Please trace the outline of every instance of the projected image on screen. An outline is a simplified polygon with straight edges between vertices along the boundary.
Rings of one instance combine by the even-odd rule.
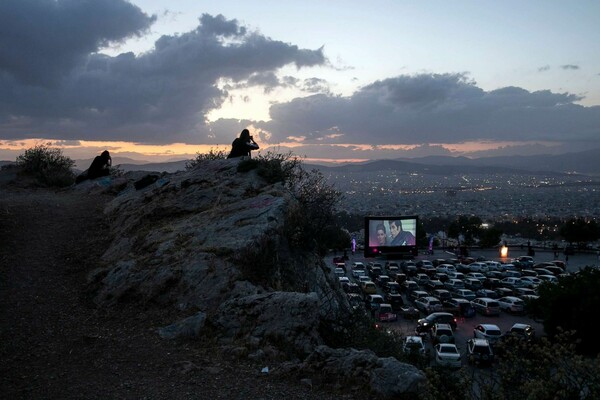
[[[417,216],[408,217],[404,216],[398,217],[366,217],[365,222],[365,229],[368,246],[367,244],[365,251],[366,256],[384,255],[395,253],[413,253],[416,249],[416,240]]]

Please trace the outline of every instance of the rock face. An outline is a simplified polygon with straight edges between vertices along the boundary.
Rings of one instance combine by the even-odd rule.
[[[318,331],[323,320],[335,321],[345,317],[349,309],[345,297],[337,287],[338,283],[316,255],[290,250],[282,232],[285,227],[287,210],[295,201],[281,183],[268,183],[253,170],[238,173],[239,159],[203,161],[193,170],[145,178],[143,174],[127,174],[113,183],[91,183],[78,189],[111,191],[119,193],[105,210],[111,222],[112,243],[102,258],[107,267],[93,272],[89,278],[95,301],[100,307],[111,307],[125,301],[130,301],[176,308],[181,311],[189,310],[190,317],[158,330],[161,337],[171,339],[202,335],[207,325],[223,346],[235,347],[236,353],[254,358],[307,359],[317,349],[326,348]],[[396,389],[374,390],[382,394],[414,391],[415,383],[423,377],[417,373],[398,374],[399,366],[388,360],[378,361],[372,353],[369,385],[381,386],[381,382],[402,379],[408,382],[388,384]]]

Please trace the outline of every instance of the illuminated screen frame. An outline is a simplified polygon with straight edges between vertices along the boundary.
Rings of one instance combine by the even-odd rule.
[[[364,254],[365,258],[380,257],[387,257],[392,258],[406,256],[414,256],[418,255],[418,250],[416,242],[418,222],[418,216],[369,216],[365,218],[365,239]],[[398,232],[397,223],[402,224],[402,231],[393,236],[393,232]]]

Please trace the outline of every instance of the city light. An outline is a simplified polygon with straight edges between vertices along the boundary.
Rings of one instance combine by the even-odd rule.
[[[508,247],[504,245],[500,248],[500,257],[503,258],[507,258],[508,256]]]

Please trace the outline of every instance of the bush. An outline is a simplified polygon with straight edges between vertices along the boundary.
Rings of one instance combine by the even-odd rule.
[[[201,163],[205,161],[215,160],[226,159],[227,155],[225,151],[219,150],[210,149],[209,153],[202,153],[196,152],[196,158],[188,161],[185,166],[186,170],[191,170]]]
[[[257,174],[266,180],[268,183],[287,182],[291,180],[298,174],[301,169],[301,160],[290,152],[283,154],[268,151],[264,154],[260,154],[253,159],[242,160],[238,165],[237,172],[247,172],[251,170],[257,169]]]
[[[51,148],[47,145],[36,145],[35,147],[28,149],[22,154],[17,157],[16,164],[21,168],[21,172],[27,175],[33,176],[39,183],[46,186],[63,187],[73,184],[75,180],[75,176],[71,168],[75,165],[74,161],[62,154],[62,150],[57,148]]]

